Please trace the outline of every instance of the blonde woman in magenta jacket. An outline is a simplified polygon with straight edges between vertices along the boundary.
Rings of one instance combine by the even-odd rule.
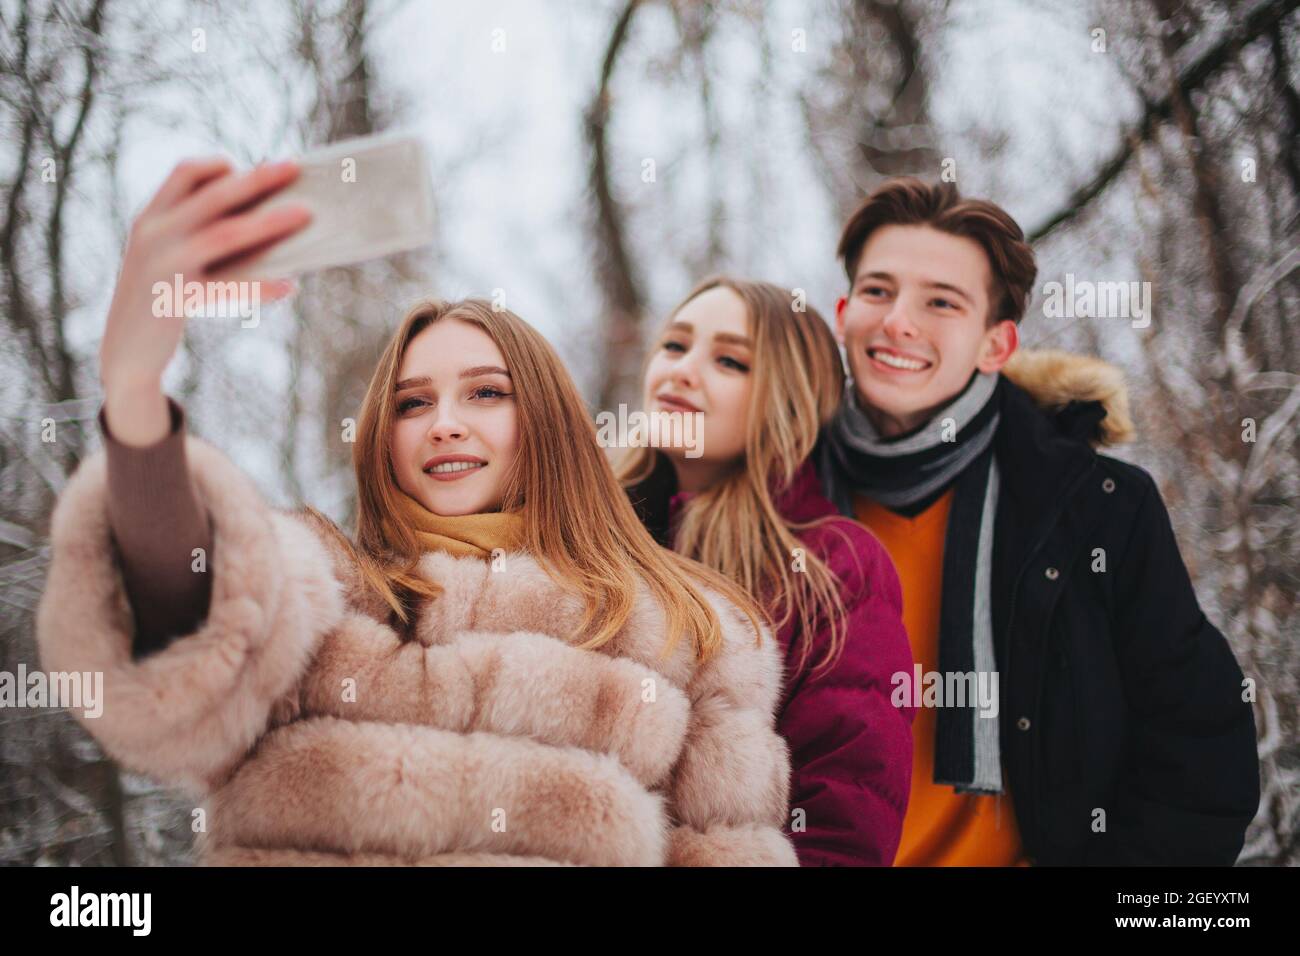
[[[58,501],[53,520],[51,569],[38,614],[38,642],[44,668],[104,673],[103,715],[77,718],[122,766],[186,790],[202,801],[201,857],[212,864],[391,864],[796,865],[783,828],[788,807],[789,755],[773,724],[782,675],[776,645],[742,592],[718,575],[655,546],[617,486],[573,382],[546,341],[520,319],[480,301],[420,304],[405,317],[372,376],[354,446],[360,512],[355,542],[310,508],[291,514],[269,508],[241,470],[208,443],[172,432],[180,415],[158,387],[184,322],[150,314],[152,281],[176,273],[219,279],[205,268],[294,232],[307,221],[303,211],[234,212],[292,180],[297,169],[277,165],[238,175],[220,160],[178,166],[134,225],[100,353],[106,400],[102,422],[114,440],[138,449],[181,448],[181,466],[154,493],[192,503],[202,516],[191,535],[161,549],[186,560],[201,542],[208,563],[176,602],[195,613],[192,629],[142,645],[150,587],[167,574],[139,574],[139,529],[116,529],[105,453],[84,460]]]
[[[699,410],[698,456],[679,446],[632,450],[615,466],[639,515],[657,540],[721,573],[761,600],[784,655],[786,676],[775,725],[792,751],[790,834],[802,866],[889,866],[895,860],[908,804],[912,768],[914,707],[895,705],[893,676],[912,672],[913,658],[903,620],[900,581],[888,553],[870,531],[840,514],[823,495],[811,456],[821,428],[839,408],[845,382],[840,352],[829,326],[817,311],[770,282],[715,275],[700,282],[668,316],[643,372],[643,406],[662,412]]]

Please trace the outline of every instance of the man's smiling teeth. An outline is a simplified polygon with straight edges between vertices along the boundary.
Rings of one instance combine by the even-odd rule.
[[[928,367],[929,363],[913,360],[876,350],[870,350],[869,355],[876,360],[892,367],[907,370],[921,370]]]
[[[427,470],[427,473],[449,473],[469,470],[481,467],[486,463],[466,462],[463,461],[459,462],[451,462],[438,464]]]

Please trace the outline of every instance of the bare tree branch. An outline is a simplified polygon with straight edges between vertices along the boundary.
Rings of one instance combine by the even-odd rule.
[[[640,328],[644,304],[641,282],[635,271],[625,236],[624,216],[611,186],[607,135],[612,97],[610,86],[615,67],[628,35],[630,25],[641,0],[628,0],[615,22],[603,55],[596,92],[586,112],[585,129],[591,159],[589,178],[594,209],[594,225],[598,278],[606,309],[604,357],[605,375],[599,391],[599,407],[612,407],[619,399],[635,393],[639,376],[641,335]]]
[[[1185,97],[1202,86],[1221,69],[1234,60],[1242,46],[1265,35],[1277,27],[1295,8],[1294,0],[1258,0],[1226,29],[1218,41],[1177,70],[1178,79],[1174,90],[1159,99],[1146,99],[1140,120],[1122,134],[1120,144],[1110,158],[1102,164],[1092,178],[1073,192],[1058,211],[1048,216],[1028,233],[1029,242],[1036,243],[1081,214],[1091,202],[1103,193],[1125,169],[1134,154],[1137,143],[1148,141],[1160,124],[1172,117],[1176,104],[1175,94]]]

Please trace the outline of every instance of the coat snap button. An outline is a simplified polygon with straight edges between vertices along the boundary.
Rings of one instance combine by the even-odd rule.
[[[1045,575],[1048,580],[1057,580],[1059,577],[1059,570],[1054,567],[1048,567],[1045,571]]]
[[[1110,478],[1106,478],[1102,484],[1103,491],[1108,494],[1113,492],[1116,486],[1114,480]]]
[[[1029,718],[1021,716],[1017,721],[1016,725],[1019,730],[1026,731],[1030,728],[1031,723]]]

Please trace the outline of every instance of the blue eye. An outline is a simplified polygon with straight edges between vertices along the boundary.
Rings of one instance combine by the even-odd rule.
[[[684,352],[687,349],[681,343],[674,341],[668,341],[663,344],[664,350]]]
[[[404,400],[400,402],[397,409],[399,413],[404,413],[409,410],[417,404],[428,404],[423,399],[416,397],[412,397]]]
[[[735,359],[728,356],[723,356],[719,358],[719,363],[730,363],[730,367],[742,372],[746,372],[749,370],[747,366]]]

